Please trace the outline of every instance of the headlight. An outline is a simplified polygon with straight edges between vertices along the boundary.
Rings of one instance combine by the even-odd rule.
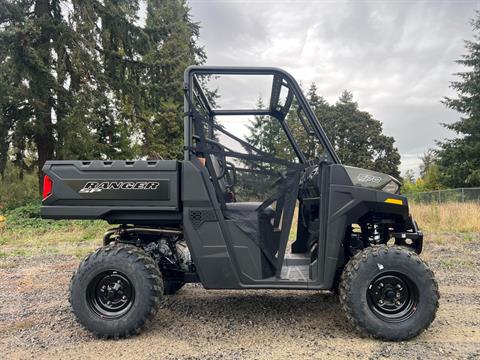
[[[400,186],[399,184],[392,180],[393,181],[388,182],[382,189],[382,191],[396,194],[397,193],[398,193]]]

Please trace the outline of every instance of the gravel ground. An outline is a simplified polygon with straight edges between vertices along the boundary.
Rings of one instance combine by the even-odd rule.
[[[429,239],[423,256],[435,271],[440,286],[441,300],[437,318],[429,329],[417,338],[407,342],[394,343],[375,340],[355,332],[348,324],[335,296],[327,292],[299,291],[207,291],[197,285],[188,285],[176,295],[166,297],[154,323],[139,336],[119,341],[96,339],[78,325],[70,311],[67,296],[69,277],[78,264],[78,258],[58,256],[25,258],[9,257],[0,259],[0,357],[13,359],[40,358],[84,359],[102,357],[121,359],[147,358],[182,359],[284,359],[319,358],[422,359],[453,358],[480,359],[480,280],[478,275],[480,252],[480,234],[476,234],[467,241],[455,235],[439,235],[434,239]]]

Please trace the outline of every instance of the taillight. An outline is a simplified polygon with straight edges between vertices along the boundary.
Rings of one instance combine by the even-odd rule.
[[[43,199],[45,199],[52,193],[53,183],[51,179],[48,175],[44,175],[43,186]]]

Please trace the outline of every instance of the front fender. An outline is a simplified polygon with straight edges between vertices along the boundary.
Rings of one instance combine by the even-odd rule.
[[[362,218],[370,214],[375,214],[380,215],[382,219],[391,221],[396,224],[395,228],[402,229],[402,233],[406,232],[410,219],[408,201],[404,196],[388,193],[377,190],[349,185],[343,185],[331,184],[328,195],[329,199],[326,231],[325,240],[326,238],[324,261],[324,282],[327,287],[333,286],[337,269],[344,265],[344,241],[346,231],[349,225],[356,223]]]

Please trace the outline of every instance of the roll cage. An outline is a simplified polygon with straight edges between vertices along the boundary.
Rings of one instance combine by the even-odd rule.
[[[184,119],[185,139],[185,160],[190,160],[191,150],[193,143],[194,135],[200,136],[194,133],[193,129],[194,121],[194,115],[199,112],[203,112],[203,120],[213,124],[216,116],[268,115],[278,119],[301,163],[305,163],[311,159],[307,159],[299,147],[288,125],[283,121],[289,111],[295,97],[298,102],[298,109],[303,111],[304,116],[298,116],[303,126],[308,135],[317,138],[322,145],[324,150],[323,155],[317,160],[340,164],[340,161],[334,149],[295,79],[288,73],[280,69],[271,67],[215,67],[191,66],[185,71],[184,86],[185,96],[184,109],[186,114]],[[253,76],[272,75],[273,79],[269,103],[267,109],[216,109],[208,95],[202,87],[199,75],[211,77],[225,75],[236,75]],[[282,86],[289,90],[284,104],[279,103]],[[196,100],[201,109],[196,109],[194,104]],[[261,151],[253,147],[251,150]]]
[[[316,168],[320,163],[329,164],[340,164],[339,159],[295,79],[283,70],[272,68],[246,67],[191,67],[186,70],[184,87],[185,95],[185,161],[194,161],[202,159],[215,193],[218,200],[225,219],[233,221],[260,249],[265,262],[262,266],[263,279],[274,275],[279,280],[289,278],[282,270],[287,268],[286,250],[297,202],[302,200],[299,190],[306,168]],[[277,120],[287,139],[296,157],[295,161],[279,157],[265,151],[225,129],[216,119],[227,116],[267,116]],[[211,80],[224,75],[258,77],[267,75],[272,80],[269,100],[265,108],[240,108],[218,107],[216,93],[209,92],[204,84]],[[261,198],[262,202],[237,202],[229,182],[231,177],[236,178],[235,164],[228,162],[227,158],[233,159],[237,166],[246,165],[236,170],[257,179],[275,175],[281,175],[269,187],[253,186],[257,188],[256,198]],[[313,157],[306,154],[299,145],[292,127],[288,123],[287,115],[293,110],[296,120],[296,135],[315,139],[322,151]],[[318,253],[318,247],[312,246],[305,250],[303,268],[308,272]],[[218,136],[235,141],[244,151],[227,146],[218,142]],[[312,280],[311,269],[309,276],[302,270],[295,270],[301,273],[299,281],[307,283]],[[297,231],[305,231],[304,225],[299,225]],[[301,204],[298,217],[300,223],[302,216]],[[227,169],[233,169],[232,177]]]

